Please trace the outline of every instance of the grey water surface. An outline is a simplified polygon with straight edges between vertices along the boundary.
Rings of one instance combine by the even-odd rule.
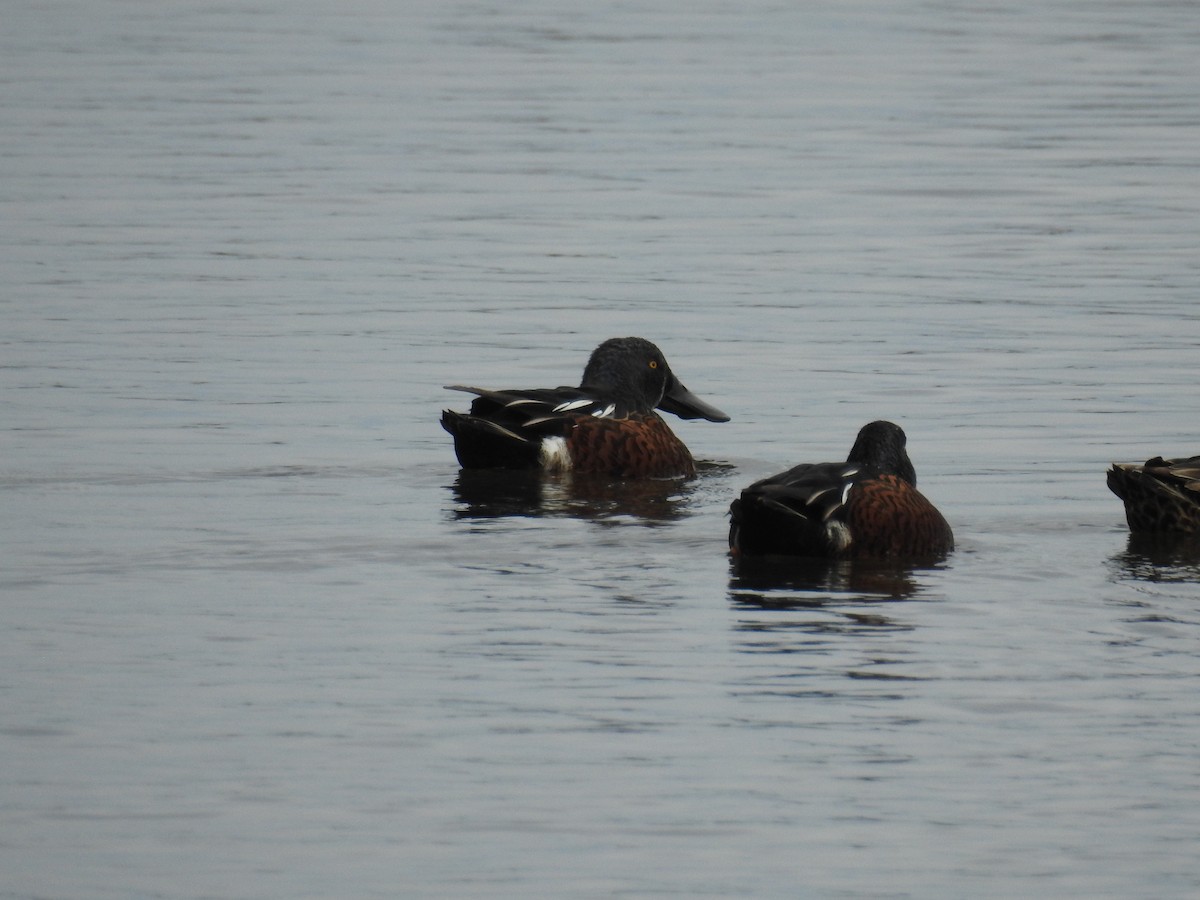
[[[1200,553],[1133,543],[1103,474],[1110,461],[1200,453],[1200,16],[1192,3],[1094,0],[784,2],[185,2],[33,0],[0,14],[0,632],[0,898],[599,897],[1197,897],[1200,886]],[[729,424],[671,421],[703,465],[696,480],[627,486],[462,475],[437,418],[468,399],[441,386],[532,387],[574,383],[599,340],[630,333],[657,341],[688,388],[733,416]],[[741,572],[726,557],[727,505],[742,485],[797,462],[842,459],[861,424],[882,417],[904,426],[923,490],[953,523],[959,548],[937,568]]]

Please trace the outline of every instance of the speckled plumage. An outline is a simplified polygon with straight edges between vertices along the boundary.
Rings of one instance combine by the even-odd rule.
[[[916,475],[905,449],[906,438],[902,430],[891,422],[875,422],[863,427],[845,463],[803,464],[752,484],[731,505],[730,547],[734,554],[864,558],[937,558],[951,551],[955,545],[952,530],[938,509],[916,489]]]
[[[696,468],[691,453],[654,409],[659,408],[685,418],[705,418],[711,421],[728,421],[728,415],[700,400],[677,380],[658,347],[640,337],[605,340],[591,355],[579,387],[496,391],[460,386],[450,387],[477,395],[467,414],[444,409],[441,425],[454,437],[456,454],[463,468],[534,468],[630,478],[693,476]]]
[[[1128,525],[1135,533],[1177,533],[1200,534],[1200,455],[1187,458],[1164,459],[1156,456],[1142,465],[1114,463],[1107,473],[1107,485],[1124,503]]]

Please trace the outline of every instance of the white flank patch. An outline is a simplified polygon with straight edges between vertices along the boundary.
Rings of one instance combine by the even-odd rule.
[[[549,437],[542,440],[540,451],[540,459],[543,469],[552,472],[565,472],[570,470],[572,466],[570,457],[565,438],[561,437]]]
[[[615,404],[611,404],[603,410],[593,414],[597,417],[603,418],[612,416],[615,411]]]
[[[847,549],[852,543],[852,537],[850,531],[845,524],[837,520],[832,520],[825,523],[824,527],[826,539],[831,550],[835,552],[841,552]]]

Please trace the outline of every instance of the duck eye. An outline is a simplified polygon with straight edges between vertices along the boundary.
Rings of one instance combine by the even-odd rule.
[[[658,368],[658,362],[655,360],[649,360],[649,368],[653,370]]]

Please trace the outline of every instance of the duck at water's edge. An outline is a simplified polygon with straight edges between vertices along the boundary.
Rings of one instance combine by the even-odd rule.
[[[1200,534],[1200,457],[1164,459],[1160,456],[1149,460],[1143,465],[1114,463],[1107,473],[1107,485],[1124,503],[1128,525],[1134,533],[1173,533]]]
[[[495,391],[458,385],[447,387],[477,395],[468,413],[443,410],[442,426],[453,436],[457,458],[464,468],[538,468],[549,471],[637,478],[693,476],[696,468],[691,453],[655,410],[660,409],[686,419],[702,418],[715,422],[729,421],[726,414],[696,397],[675,377],[658,347],[641,337],[608,339],[593,350],[579,387]]]
[[[845,463],[804,464],[751,484],[731,506],[730,548],[736,556],[780,555],[836,558],[937,559],[952,551],[954,544],[952,529],[937,508],[916,489],[916,473],[905,449],[906,437],[899,425],[878,420],[862,427]]]

